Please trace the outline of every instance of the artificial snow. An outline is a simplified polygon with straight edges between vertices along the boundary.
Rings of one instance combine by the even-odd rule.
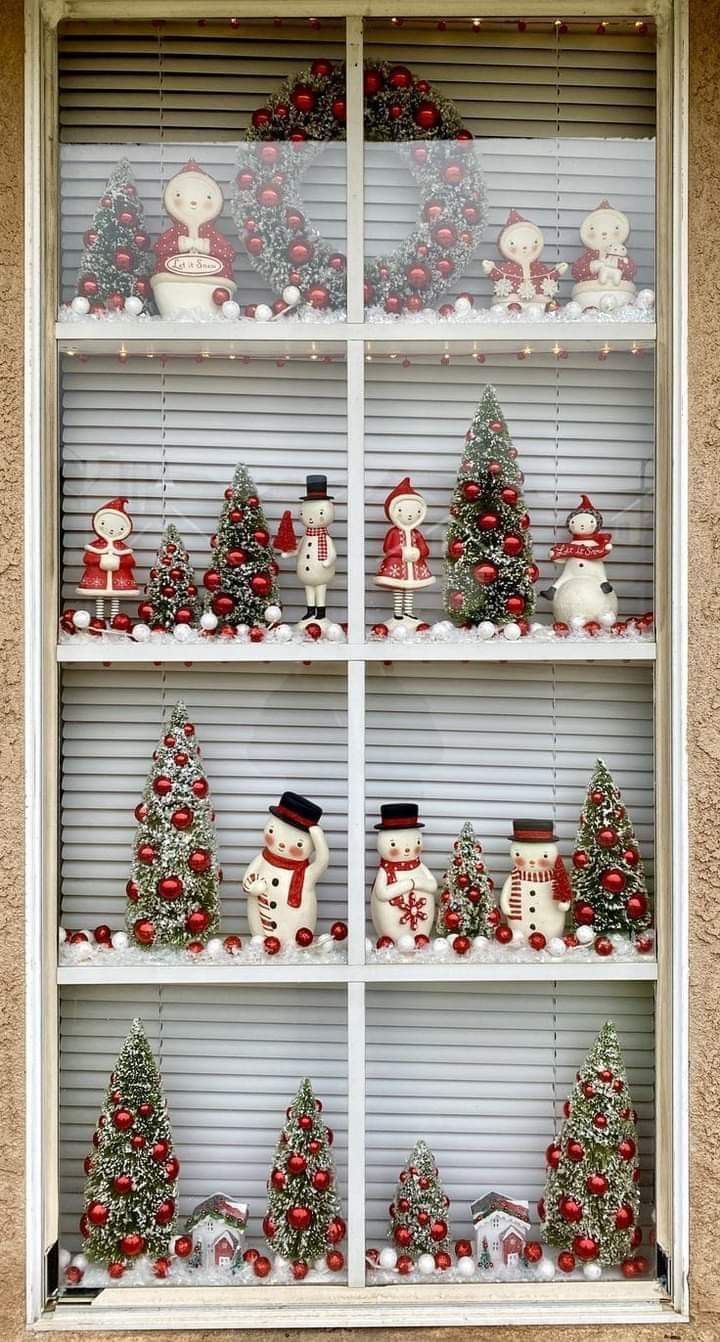
[[[235,1272],[229,1267],[191,1267],[188,1260],[171,1256],[171,1268],[166,1278],[156,1278],[153,1269],[153,1260],[147,1257],[140,1258],[118,1279],[110,1278],[105,1268],[91,1262],[85,1270],[80,1284],[80,1288],[125,1289],[141,1286],[148,1287],[269,1286],[337,1285],[346,1283],[346,1275],[341,1272],[331,1272],[324,1263],[312,1268],[302,1282],[296,1282],[292,1276],[290,1264],[284,1261],[274,1263],[269,1274],[263,1278],[256,1276],[251,1263],[244,1263]],[[268,1256],[267,1249],[259,1245],[261,1255]]]
[[[592,941],[586,945],[565,948],[563,952],[555,954],[548,948],[535,952],[525,941],[516,939],[505,946],[493,938],[482,939],[482,945],[475,941],[465,955],[457,955],[452,945],[457,933],[445,938],[437,937],[426,947],[403,953],[396,946],[380,949],[369,938],[366,947],[367,962],[375,964],[441,964],[447,966],[464,964],[501,965],[509,967],[520,964],[577,963],[582,962],[588,966],[610,962],[635,963],[654,960],[654,953],[638,951],[633,942],[624,937],[613,934],[609,938],[613,945],[613,954],[607,957],[600,956],[594,950]]]
[[[242,949],[231,953],[224,948],[196,953],[169,947],[145,949],[132,945],[120,948],[99,945],[92,940],[73,944],[63,940],[59,949],[59,964],[63,967],[98,967],[163,965],[172,967],[197,966],[205,970],[208,966],[235,966],[283,964],[334,964],[346,964],[346,942],[337,942],[327,933],[319,935],[308,948],[302,948],[293,943],[284,944],[276,955],[270,955],[249,936],[242,936]]]
[[[654,321],[654,309],[634,303],[608,312],[591,307],[575,315],[566,313],[564,306],[531,319],[523,312],[494,312],[491,307],[472,306],[469,311],[455,312],[441,316],[436,309],[426,308],[417,313],[389,314],[378,304],[367,309],[365,319],[370,324],[393,326],[399,322],[421,326],[430,325],[511,327],[521,325],[545,326],[557,328],[568,322],[575,328],[588,324],[603,324],[609,327],[632,323],[644,323],[651,327]],[[230,332],[239,327],[245,330],[261,325],[266,326],[271,322],[259,322],[250,317],[227,318],[219,309],[216,314],[200,308],[179,310],[164,318],[143,313],[135,316],[123,310],[112,310],[91,316],[75,313],[68,303],[59,308],[59,322],[70,325],[94,322],[118,324],[128,328],[137,325],[143,330],[169,320],[188,325],[221,326]],[[270,320],[279,327],[290,322],[315,325],[343,323],[348,319],[345,309],[319,310],[307,304],[274,317]]]

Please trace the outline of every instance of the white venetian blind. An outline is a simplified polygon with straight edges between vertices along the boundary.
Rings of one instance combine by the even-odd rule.
[[[377,861],[372,829],[382,802],[413,800],[420,804],[427,864],[440,880],[452,845],[465,819],[472,821],[485,852],[487,869],[499,888],[511,868],[509,856],[513,817],[552,818],[559,836],[561,852],[567,861],[573,848],[578,818],[595,759],[603,756],[620,787],[652,885],[654,828],[652,708],[652,672],[645,667],[614,665],[612,677],[602,665],[587,666],[503,664],[396,664],[371,666],[367,679],[367,762],[368,870],[373,871]]]
[[[321,929],[337,918],[347,919],[347,702],[345,673],[330,666],[322,669],[273,664],[259,667],[127,668],[101,671],[67,670],[62,681],[61,917],[67,927],[123,926],[136,822],[132,811],[141,797],[166,710],[182,697],[196,726],[215,809],[219,858],[225,877],[221,891],[221,921],[224,932],[247,930],[246,903],[240,884],[245,867],[259,850],[267,809],[287,788],[320,803],[331,853],[331,865],[318,890]]]
[[[383,620],[390,612],[390,597],[373,584],[387,524],[383,510],[384,497],[408,473],[429,504],[423,531],[431,547],[430,566],[438,582],[416,596],[418,614],[439,619],[442,603],[442,572],[448,514],[465,437],[486,384],[494,384],[525,476],[524,495],[530,516],[535,559],[542,573],[535,592],[545,588],[561,570],[547,559],[552,542],[567,539],[566,516],[585,492],[602,512],[605,527],[613,533],[614,547],[605,567],[618,595],[620,616],[643,613],[653,606],[653,525],[654,499],[653,362],[650,355],[612,354],[602,362],[596,354],[571,352],[566,360],[549,354],[534,354],[525,360],[492,354],[484,365],[455,355],[449,367],[440,366],[438,355],[424,356],[410,351],[411,367],[374,357],[366,367],[366,556],[368,622]],[[546,621],[551,619],[550,603],[538,596],[538,614]],[[481,328],[477,344],[483,349]]]
[[[84,1181],[83,1166],[113,1066],[134,1015],[140,1015],[163,1076],[176,1152],[181,1163],[178,1211],[183,1220],[204,1197],[219,1190],[250,1204],[249,1239],[261,1242],[261,1221],[266,1205],[265,1184],[287,1107],[305,1075],[310,1078],[335,1136],[333,1147],[341,1199],[346,1202],[347,1129],[346,1002],[342,987],[241,987],[222,988],[134,987],[129,997],[127,989],[112,986],[62,989],[60,1008],[60,1126],[59,1131],[60,1243],[77,1250]]]
[[[470,1202],[489,1189],[530,1203],[531,1218],[538,1233],[535,1205],[544,1187],[544,1151],[560,1124],[562,1106],[585,1054],[605,1019],[614,1019],[625,1057],[633,1102],[638,1111],[644,1223],[652,1203],[653,1131],[653,1006],[652,985],[641,983],[534,984],[525,982],[513,985],[466,984],[462,986],[427,984],[414,988],[374,987],[367,991],[366,1109],[367,1217],[369,1243],[382,1244],[388,1227],[388,1208],[401,1170],[417,1137],[425,1138],[435,1153],[444,1187],[451,1200],[449,1215],[452,1238],[471,1235]]]
[[[124,493],[135,524],[133,539],[139,584],[145,583],[166,522],[178,525],[195,565],[199,586],[210,561],[209,537],[216,531],[226,488],[239,461],[248,464],[263,503],[272,537],[284,509],[292,508],[297,535],[303,534],[298,511],[307,473],[326,473],[329,492],[336,497],[336,519],[332,531],[339,556],[336,579],[331,588],[332,616],[345,620],[347,575],[346,520],[346,394],[344,362],[291,362],[279,369],[272,358],[246,364],[236,361],[151,360],[134,356],[125,366],[114,358],[98,356],[81,363],[77,358],[64,359],[62,384],[63,600],[74,607],[83,547],[92,534],[89,522],[95,509],[108,499]],[[297,620],[306,608],[292,560],[280,560],[280,589],[286,619]]]

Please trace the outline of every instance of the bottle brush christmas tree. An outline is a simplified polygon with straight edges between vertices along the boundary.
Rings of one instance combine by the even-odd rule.
[[[390,1221],[388,1237],[401,1254],[415,1263],[422,1254],[438,1255],[447,1254],[449,1267],[449,1230],[447,1215],[450,1202],[441,1185],[434,1155],[424,1140],[417,1140],[405,1167],[400,1173],[393,1203],[390,1208]]]
[[[218,931],[218,906],[220,875],[217,860],[214,826],[207,779],[201,764],[194,725],[189,721],[185,705],[179,701],[168,717],[146,784],[143,799],[134,810],[138,822],[131,878],[127,885],[127,927],[134,944],[145,947],[185,947],[194,942],[204,943]]]
[[[621,933],[627,935],[647,929],[651,922],[644,872],[632,823],[622,802],[621,794],[603,760],[598,759],[592,774],[579,824],[572,861],[573,917],[575,926],[591,924],[597,933]]]
[[[126,297],[137,296],[150,310],[152,293],[149,276],[152,269],[151,238],[144,226],[143,206],[139,199],[130,163],[123,158],[116,165],[109,177],[91,224],[83,236],[84,248],[77,279],[77,294],[89,301],[91,311],[123,309]]]
[[[87,1178],[80,1226],[88,1259],[104,1264],[116,1279],[142,1254],[161,1261],[168,1255],[173,1232],[179,1163],[173,1152],[172,1134],[160,1075],[140,1019],[135,1019],[115,1064],[93,1139],[93,1148],[83,1164]]]
[[[292,1264],[294,1278],[301,1280],[313,1264],[319,1264],[322,1258],[331,1270],[340,1271],[344,1265],[344,1256],[337,1246],[345,1237],[345,1224],[341,1216],[331,1152],[332,1132],[323,1122],[321,1102],[315,1098],[310,1080],[304,1079],[293,1102],[289,1107],[268,1180],[269,1201],[262,1230],[273,1251]]]
[[[450,619],[459,626],[474,626],[486,620],[499,625],[528,618],[535,610],[534,584],[540,576],[533,559],[529,528],[530,522],[522,494],[523,475],[517,464],[517,457],[494,387],[486,387],[468,433],[451,506],[447,538],[443,601]]]
[[[269,534],[264,513],[252,479],[246,467],[241,464],[236,469],[232,485],[225,490],[225,500],[216,535],[211,541],[214,551],[212,567],[204,574],[203,583],[209,594],[207,599],[209,607],[219,620],[218,633],[232,635],[239,625],[263,627],[267,622],[265,613],[268,607],[279,604],[276,577],[279,567],[273,557]]]
[[[453,933],[469,940],[478,935],[489,936],[491,929],[488,917],[494,906],[492,891],[494,882],[487,875],[482,857],[482,847],[476,837],[471,822],[466,822],[453,845],[453,853],[440,889],[436,921],[436,934],[442,936]]]
[[[639,1175],[636,1117],[627,1083],[622,1053],[612,1021],[605,1023],[587,1056],[564,1108],[565,1119],[558,1137],[545,1151],[548,1168],[544,1198],[538,1209],[544,1217],[544,1241],[572,1253],[581,1262],[595,1261],[607,1266],[620,1263],[640,1241],[635,1230],[639,1208]]]
[[[200,606],[194,572],[180,533],[172,523],[165,527],[160,545],[145,590],[145,600],[138,606],[138,618],[156,630],[173,631],[176,625],[196,626],[199,618]]]

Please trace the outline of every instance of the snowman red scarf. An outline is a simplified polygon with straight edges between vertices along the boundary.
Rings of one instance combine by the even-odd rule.
[[[296,860],[288,858],[283,858],[271,852],[267,848],[263,848],[262,856],[264,860],[274,867],[293,872],[288,891],[288,906],[296,909],[300,907],[302,902],[302,893],[306,869],[309,865],[309,859]]]
[[[524,882],[535,885],[546,883],[552,881],[553,885],[553,900],[562,903],[569,903],[571,899],[571,885],[561,857],[558,855],[552,869],[548,868],[533,869],[526,867],[514,866],[511,875],[511,894],[510,899],[511,907],[519,912],[522,905],[522,886]]]
[[[550,556],[551,560],[582,559],[589,561],[597,561],[605,559],[610,552],[612,537],[611,533],[597,531],[593,536],[583,539],[579,538],[568,542],[558,542],[551,547]]]

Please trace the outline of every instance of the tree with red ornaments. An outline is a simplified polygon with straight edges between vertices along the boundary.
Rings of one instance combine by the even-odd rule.
[[[201,763],[194,723],[189,720],[185,704],[179,701],[169,714],[151,765],[142,800],[134,810],[138,825],[135,842],[131,877],[127,884],[127,928],[133,943],[142,947],[186,947],[194,943],[205,944],[219,929],[218,905],[221,876],[217,862],[214,820],[207,779]]]
[[[523,476],[494,387],[486,387],[468,433],[452,501],[447,534],[443,600],[450,619],[459,626],[473,626],[489,621],[497,625],[525,621],[535,610],[534,584],[540,574],[533,560],[529,518],[522,493]]]
[[[266,609],[278,604],[277,576],[278,566],[273,556],[270,535],[262,506],[253,481],[246,467],[240,463],[235,472],[232,485],[225,490],[225,499],[216,536],[212,537],[213,563],[202,579],[207,592],[206,605],[218,619],[217,633],[233,635],[239,625],[262,628],[267,624]]]
[[[93,1138],[93,1146],[83,1165],[87,1176],[80,1227],[87,1259],[104,1264],[113,1278],[119,1278],[141,1256],[163,1261],[169,1253],[176,1207],[176,1188],[180,1165],[173,1151],[172,1133],[159,1072],[140,1019],[135,1019],[115,1064]]]
[[[144,225],[144,215],[129,161],[123,158],[116,165],[108,179],[91,224],[83,236],[84,247],[76,287],[78,295],[88,300],[91,312],[123,309],[126,298],[133,295],[141,299],[147,308],[151,307],[152,293],[149,276],[152,269],[151,238]]]
[[[434,1155],[425,1141],[420,1138],[415,1144],[407,1163],[400,1174],[393,1202],[390,1207],[389,1239],[398,1252],[398,1266],[403,1255],[415,1263],[422,1254],[432,1254],[438,1260],[439,1254],[447,1257],[446,1267],[450,1265],[450,1231],[448,1223],[449,1199],[442,1188]]]
[[[633,826],[611,773],[602,759],[598,759],[591,777],[579,822],[572,862],[573,918],[575,927],[591,924],[597,934],[616,933],[628,935],[643,931],[650,926],[651,920],[645,877]]]
[[[538,1207],[544,1217],[543,1237],[547,1243],[570,1253],[578,1264],[595,1261],[608,1267],[625,1261],[640,1241],[637,1226],[639,1207],[639,1175],[637,1117],[628,1087],[623,1056],[613,1022],[604,1023],[577,1076],[573,1090],[564,1107],[565,1119],[559,1134],[546,1151],[547,1176],[543,1203]]]
[[[287,1109],[286,1120],[279,1139],[267,1183],[269,1198],[263,1229],[267,1242],[275,1253],[291,1263],[294,1279],[301,1280],[313,1266],[325,1265],[332,1271],[340,1271],[344,1266],[344,1255],[339,1246],[345,1238],[346,1228],[342,1218],[331,1151],[333,1132],[324,1124],[321,1101],[316,1098],[310,1081],[306,1078],[300,1085],[293,1103]]]
[[[475,936],[490,936],[493,907],[493,883],[486,871],[480,842],[476,838],[472,824],[467,821],[453,845],[453,852],[439,891],[436,920],[436,934],[442,936],[453,935],[462,939],[461,951],[469,949],[469,943]]]
[[[164,528],[161,542],[145,588],[145,598],[138,608],[138,618],[155,630],[172,632],[178,625],[196,626],[199,618],[200,604],[192,564],[178,529],[171,523]]]

